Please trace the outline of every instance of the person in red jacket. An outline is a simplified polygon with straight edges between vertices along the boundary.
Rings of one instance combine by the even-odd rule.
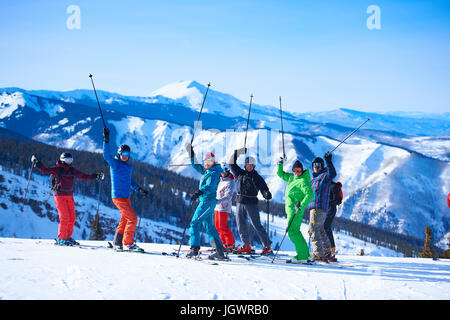
[[[450,192],[447,197],[447,204],[450,209]]]
[[[72,237],[74,224],[76,220],[75,213],[75,208],[73,194],[74,177],[84,180],[104,179],[104,173],[85,174],[72,166],[73,158],[71,154],[67,152],[61,154],[60,158],[53,167],[46,167],[39,161],[35,155],[32,155],[31,160],[34,166],[36,166],[41,173],[52,175],[54,183],[53,182],[52,191],[54,189],[55,203],[59,216],[59,220],[58,235],[56,240],[58,245],[74,245],[78,244]]]

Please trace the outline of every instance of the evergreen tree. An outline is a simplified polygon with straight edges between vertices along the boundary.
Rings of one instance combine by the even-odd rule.
[[[431,236],[431,234],[432,230],[426,226],[425,229],[425,233],[426,237],[425,237],[423,249],[419,256],[419,257],[426,258],[433,258],[433,250],[431,246],[431,242],[433,239]]]
[[[103,231],[101,227],[99,215],[99,213],[97,212],[91,228],[91,232],[89,238],[89,240],[102,240],[106,239],[104,237]]]

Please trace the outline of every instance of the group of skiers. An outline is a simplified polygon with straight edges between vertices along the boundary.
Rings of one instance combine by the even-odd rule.
[[[228,163],[220,165],[212,152],[204,153],[202,165],[197,162],[193,146],[189,143],[186,147],[191,165],[201,176],[198,190],[191,197],[191,202],[199,201],[190,221],[189,229],[190,235],[190,250],[186,256],[190,258],[200,255],[201,226],[203,226],[215,251],[208,258],[221,260],[226,259],[229,252],[244,254],[253,252],[249,232],[248,219],[263,247],[261,255],[273,254],[269,237],[260,220],[258,205],[259,192],[267,202],[271,199],[272,195],[264,179],[256,170],[256,159],[247,155],[243,169],[237,163],[238,158],[248,152],[245,147],[234,151]],[[285,209],[287,216],[287,225],[286,232],[295,247],[296,255],[291,259],[291,263],[303,263],[317,260],[328,261],[336,261],[334,240],[331,230],[331,223],[336,213],[336,206],[342,199],[339,185],[333,182],[336,175],[331,153],[327,152],[324,157],[325,161],[319,156],[312,161],[312,178],[308,169],[304,169],[302,163],[297,159],[293,165],[291,172],[284,172],[284,157],[278,162],[277,175],[287,183],[285,194]],[[129,161],[132,152],[128,145],[120,145],[115,156],[111,155],[109,140],[109,130],[105,127],[103,131],[103,157],[110,167],[112,201],[119,210],[121,218],[114,237],[113,246],[117,250],[144,251],[136,245],[135,238],[137,216],[131,206],[130,197],[130,190],[138,192],[144,196],[148,195],[148,190],[140,187],[133,178],[132,165]],[[43,174],[52,174],[55,180],[54,186],[55,204],[58,211],[60,220],[57,241],[58,245],[73,245],[77,243],[72,237],[75,220],[75,211],[73,197],[73,185],[75,177],[83,180],[104,179],[103,172],[88,174],[83,173],[72,166],[73,159],[70,153],[63,153],[54,167],[47,168],[33,154],[31,161]],[[235,239],[227,223],[235,190],[237,191],[236,221],[242,245],[235,247]],[[309,212],[309,226],[308,231],[312,245],[312,255],[300,229],[304,212]]]

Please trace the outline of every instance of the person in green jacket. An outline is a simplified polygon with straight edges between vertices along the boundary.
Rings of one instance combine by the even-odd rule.
[[[313,198],[314,194],[310,182],[310,174],[307,168],[305,171],[302,164],[299,160],[296,160],[292,168],[293,173],[284,172],[283,167],[283,158],[278,162],[277,175],[286,182],[288,182],[285,193],[285,209],[287,216],[287,229],[288,235],[295,247],[297,255],[291,259],[291,263],[302,263],[307,262],[309,255],[309,251],[308,246],[300,230],[304,211]]]

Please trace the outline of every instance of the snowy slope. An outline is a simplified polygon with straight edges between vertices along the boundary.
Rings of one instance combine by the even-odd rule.
[[[372,299],[406,300],[419,299],[450,299],[450,262],[416,258],[397,258],[358,256],[341,256],[341,263],[353,265],[340,267],[336,265],[318,266],[275,264],[269,262],[249,263],[234,257],[235,262],[212,265],[201,262],[167,256],[115,252],[109,249],[87,249],[54,246],[51,240],[43,240],[0,238],[0,299],[88,299],[148,299],[167,300],[172,299],[201,300],[257,300],[274,299],[297,300],[322,300],[335,299],[339,300]],[[152,252],[170,252],[177,246],[157,244],[139,244],[146,250]],[[81,241],[84,245],[99,246],[105,242]]]

